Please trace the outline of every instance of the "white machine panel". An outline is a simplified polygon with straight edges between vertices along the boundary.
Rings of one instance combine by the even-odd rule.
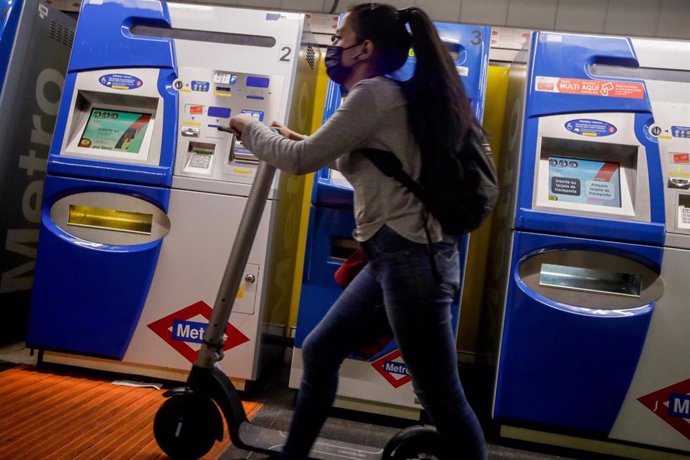
[[[174,327],[184,328],[192,323],[204,323],[208,321],[246,202],[245,198],[217,194],[174,190],[171,197],[169,217],[173,225],[163,244],[158,265],[141,318],[123,361],[133,363],[166,367],[186,371],[191,368],[190,356],[195,356],[200,344],[189,343],[184,330],[174,331]],[[270,200],[266,206],[240,289],[236,297],[236,304],[229,322],[238,332],[235,339],[226,340],[238,344],[227,351],[220,365],[231,377],[250,380],[256,378],[255,357],[260,342],[262,293],[270,218],[273,205]],[[167,324],[154,324],[171,315],[176,317]],[[172,332],[163,339],[157,332],[162,329]]]

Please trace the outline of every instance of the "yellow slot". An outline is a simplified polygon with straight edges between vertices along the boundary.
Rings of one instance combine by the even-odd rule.
[[[151,234],[152,227],[153,215],[151,214],[121,211],[113,209],[101,208],[78,205],[70,205],[69,212],[68,225],[83,227],[149,235]]]

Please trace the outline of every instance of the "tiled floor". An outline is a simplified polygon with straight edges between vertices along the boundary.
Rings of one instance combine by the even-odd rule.
[[[491,396],[485,392],[490,390],[490,378],[471,366],[461,369],[464,384],[470,401],[476,409],[485,427],[489,443],[489,459],[542,460],[595,458],[590,454],[580,454],[551,448],[545,449],[534,445],[524,446],[508,446],[493,435],[490,421],[487,415]],[[295,391],[288,388],[290,349],[288,348],[281,359],[269,366],[261,379],[246,396],[251,399],[265,404],[252,421],[255,425],[282,430],[286,430],[292,417],[292,410]],[[322,437],[377,447],[383,447],[390,438],[402,428],[411,424],[411,421],[335,409],[322,432]],[[14,363],[35,364],[36,356],[30,356],[28,351],[20,344],[0,348],[0,370],[8,366],[4,362]],[[223,460],[261,459],[265,456],[240,450],[231,445],[219,458]]]

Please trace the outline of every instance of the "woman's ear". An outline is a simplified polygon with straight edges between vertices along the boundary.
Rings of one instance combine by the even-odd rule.
[[[361,43],[363,45],[361,50],[358,54],[358,60],[370,59],[373,56],[375,49],[374,43],[370,40],[365,40]]]

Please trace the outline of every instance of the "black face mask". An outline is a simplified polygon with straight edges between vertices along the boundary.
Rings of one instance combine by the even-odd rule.
[[[352,71],[352,67],[347,67],[342,64],[341,60],[343,51],[352,48],[361,44],[360,42],[345,48],[338,46],[331,45],[327,47],[325,59],[326,72],[330,79],[339,84],[342,84]]]

